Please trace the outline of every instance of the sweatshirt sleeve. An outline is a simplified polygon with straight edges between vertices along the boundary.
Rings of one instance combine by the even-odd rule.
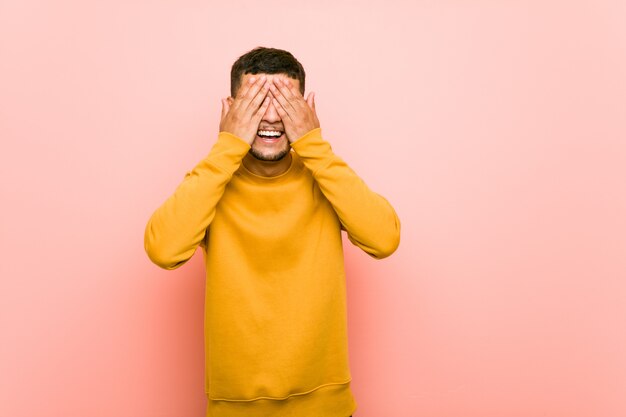
[[[332,205],[351,242],[373,257],[379,259],[389,256],[397,249],[400,239],[400,221],[394,209],[386,199],[372,191],[356,173],[340,158],[334,154],[329,143],[322,138],[320,127],[308,132],[303,136],[292,143],[292,147],[301,158],[304,164],[312,173],[322,192]]]
[[[162,268],[170,270],[177,268],[189,260],[195,252],[198,245],[203,245],[206,232],[215,214],[216,207],[224,192],[226,186],[240,165],[243,158],[250,148],[246,142],[234,135],[227,132],[219,132],[218,139],[206,157],[197,164],[191,171],[187,172],[182,182],[175,191],[151,216],[146,226],[144,236],[144,248],[151,261]]]

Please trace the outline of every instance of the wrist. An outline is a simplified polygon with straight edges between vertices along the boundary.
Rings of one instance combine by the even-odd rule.
[[[222,134],[224,133],[228,135],[236,138],[242,141],[251,146],[252,142],[254,141],[254,137],[250,140],[246,137],[247,135],[231,130],[222,130],[217,134]]]
[[[234,147],[242,151],[246,148],[246,152],[252,145],[243,138],[231,132],[227,131],[220,131],[218,134],[218,142],[224,142],[228,143],[230,147]]]
[[[315,136],[319,136],[321,139],[321,127],[314,127],[301,135],[291,142],[291,144],[295,144],[297,142],[305,141],[310,137]]]

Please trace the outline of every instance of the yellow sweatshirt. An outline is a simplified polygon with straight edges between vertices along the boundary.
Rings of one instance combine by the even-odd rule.
[[[151,216],[145,230],[145,251],[154,263],[165,269],[175,269],[190,259],[198,246],[202,247],[206,265],[205,321],[205,387],[208,400],[206,417],[348,417],[355,411],[356,404],[350,389],[351,378],[348,359],[345,279],[341,231],[345,230],[350,241],[375,258],[383,258],[394,252],[400,240],[400,222],[392,206],[382,197],[374,192],[334,153],[318,127],[292,143],[291,164],[287,172],[275,177],[262,177],[249,172],[240,162],[251,146],[233,134],[222,131],[208,155],[189,172],[175,191]]]

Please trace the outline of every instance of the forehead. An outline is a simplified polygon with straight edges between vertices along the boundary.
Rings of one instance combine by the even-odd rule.
[[[288,80],[299,90],[299,80],[290,77],[284,73],[268,74],[264,73],[252,74],[247,74],[243,74],[241,80],[241,85],[244,85],[249,79],[253,77],[256,79],[262,75],[265,75],[270,81],[274,78],[279,78],[282,80]]]

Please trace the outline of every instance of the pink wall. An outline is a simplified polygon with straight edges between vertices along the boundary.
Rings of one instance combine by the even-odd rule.
[[[359,416],[491,417],[516,416],[620,417],[626,415],[626,247],[626,7],[624,1],[316,1],[305,5],[295,1],[237,2],[111,0],[106,2],[13,0],[0,3],[0,154],[2,213],[0,217],[0,416],[104,416],[108,417],[203,416],[203,268],[200,253],[177,271],[164,271],[151,264],[143,250],[143,233],[148,217],[208,150],[216,138],[221,98],[227,96],[230,65],[241,54],[259,45],[290,49],[308,70],[307,90],[314,90],[324,136],[370,185],[393,203],[403,223],[402,244],[393,257],[377,262],[347,244],[351,362]]]

